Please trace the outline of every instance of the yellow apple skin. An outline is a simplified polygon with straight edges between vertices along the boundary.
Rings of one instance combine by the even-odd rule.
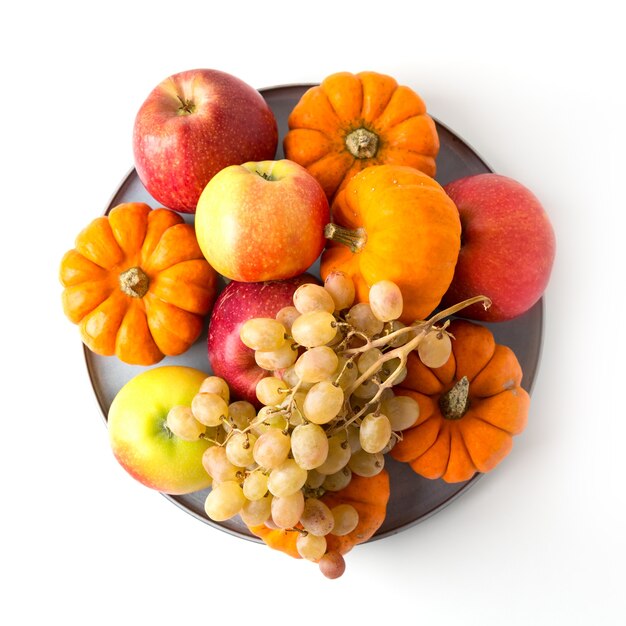
[[[169,431],[165,425],[167,414],[172,407],[178,405],[190,406],[193,398],[207,374],[197,369],[181,366],[161,366],[142,372],[125,384],[113,400],[108,415],[108,429],[111,448],[117,460],[131,476],[146,486],[164,493],[175,495],[190,493],[210,486],[211,479],[203,467],[201,459],[204,452],[211,444],[205,440],[191,442],[182,440]]]

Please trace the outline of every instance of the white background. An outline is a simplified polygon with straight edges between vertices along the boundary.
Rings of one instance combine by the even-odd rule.
[[[0,620],[3,624],[165,624],[176,623],[297,624],[310,615],[327,623],[504,624],[624,624],[626,619],[623,566],[626,555],[624,499],[625,454],[623,281],[625,140],[624,35],[614,2],[314,2],[127,2],[6,2],[0,12],[2,199],[1,229],[3,403],[0,458],[2,482]],[[171,73],[196,67],[212,67],[232,73],[255,87],[318,81],[337,71],[374,70],[389,74],[421,93],[431,113],[468,141],[496,171],[519,180],[535,192],[549,213],[557,235],[557,257],[547,294],[544,348],[528,424],[507,460],[448,508],[404,533],[354,549],[347,557],[347,573],[335,582],[322,578],[316,567],[209,528],[131,479],[113,460],[102,419],[88,380],[77,330],[61,314],[58,262],[80,229],[102,212],[113,190],[132,165],[131,134],[135,112],[153,87]]]

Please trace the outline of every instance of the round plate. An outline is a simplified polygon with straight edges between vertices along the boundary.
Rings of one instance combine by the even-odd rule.
[[[386,519],[373,539],[389,536],[416,524],[441,509],[465,491],[481,477],[480,473],[464,483],[449,484],[441,480],[429,480],[416,475],[407,464],[398,463],[387,454],[386,465],[391,479],[391,492]],[[491,329],[498,343],[508,345],[517,355],[524,373],[523,385],[529,393],[536,374],[540,355],[543,321],[543,304],[541,300],[526,314],[512,321],[486,325]],[[441,146],[437,161],[437,181],[442,185],[464,176],[492,171],[471,147],[441,123],[436,122]],[[119,389],[134,376],[147,368],[125,364],[114,357],[101,357],[84,348],[86,363],[93,388],[105,419],[112,401]],[[282,140],[287,131],[287,121],[289,114],[302,95],[312,85],[290,85],[261,90],[262,94],[275,114],[279,129],[279,147],[276,158],[283,158]],[[164,495],[178,506],[205,523],[240,537],[257,542],[262,541],[251,534],[238,517],[219,523],[209,520],[204,512],[207,490],[181,496]],[[133,168],[110,200],[107,211],[123,202],[145,202],[154,207],[161,206],[147,193]],[[188,352],[178,357],[167,357],[157,365],[179,364],[193,367],[210,373],[207,351],[207,325],[204,332]],[[319,260],[309,271],[319,274]],[[194,216],[186,214],[185,219],[191,223]]]

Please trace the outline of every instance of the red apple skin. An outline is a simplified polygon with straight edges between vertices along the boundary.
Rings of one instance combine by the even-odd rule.
[[[513,319],[525,313],[541,298],[549,281],[556,250],[555,235],[547,214],[539,201],[531,191],[515,180],[498,174],[486,173],[463,178],[446,185],[445,190],[458,207],[462,226],[461,248],[452,283],[441,303],[446,307],[476,295],[487,295],[493,302],[487,311],[481,304],[463,310],[461,316],[488,322],[497,322]]]
[[[225,168],[208,183],[198,202],[195,220],[196,235],[201,249],[208,262],[222,275],[240,282],[255,282],[287,279],[305,272],[319,256],[325,246],[324,227],[331,220],[327,197],[319,183],[306,169],[291,161],[283,159],[278,161],[250,162]]]
[[[259,92],[238,78],[220,71],[209,69],[195,69],[172,75],[156,86],[139,109],[134,123],[133,136],[134,161],[138,176],[148,191],[158,202],[171,209],[187,213],[194,213],[199,196],[209,180],[224,167],[249,161],[274,158],[278,141],[277,122],[271,110]]]
[[[246,400],[258,407],[260,405],[256,397],[256,385],[261,378],[271,375],[271,372],[261,369],[255,362],[254,351],[243,344],[239,335],[241,326],[249,319],[260,317],[274,317],[281,308],[293,305],[293,292],[303,283],[319,282],[312,275],[304,274],[288,280],[251,283],[233,281],[228,284],[215,303],[210,321],[208,339],[208,356],[214,374],[227,380],[232,395],[241,400]]]

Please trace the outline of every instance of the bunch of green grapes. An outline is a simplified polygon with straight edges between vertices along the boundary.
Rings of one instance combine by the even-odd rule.
[[[204,507],[209,518],[219,522],[238,515],[250,526],[261,525],[298,531],[297,549],[301,557],[318,562],[326,552],[326,535],[348,535],[360,521],[356,509],[348,504],[329,509],[320,498],[326,491],[339,491],[349,484],[353,474],[369,477],[383,471],[385,456],[406,429],[418,421],[420,407],[411,397],[393,394],[393,386],[405,380],[407,354],[415,349],[426,366],[437,367],[447,362],[451,351],[450,337],[445,330],[425,321],[407,327],[398,320],[404,307],[399,287],[390,281],[381,281],[371,286],[368,303],[355,303],[355,288],[351,279],[341,272],[332,272],[323,285],[304,284],[294,292],[293,305],[281,309],[274,318],[252,318],[241,327],[241,342],[255,351],[256,364],[272,373],[259,381],[255,391],[262,407],[259,411],[247,401],[230,402],[228,386],[220,377],[207,377],[188,410],[178,406],[168,417],[168,426],[179,436],[208,437],[214,444],[204,453],[203,464],[213,482]]]

